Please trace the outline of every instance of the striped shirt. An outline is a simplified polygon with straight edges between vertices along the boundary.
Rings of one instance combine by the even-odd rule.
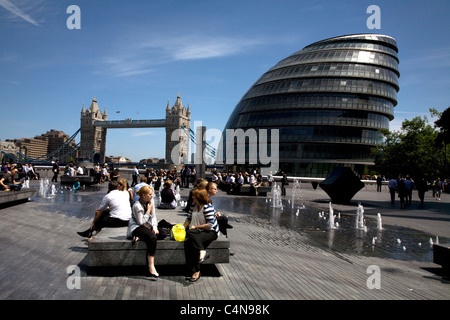
[[[211,229],[217,233],[219,232],[219,228],[216,217],[215,212],[214,206],[212,204],[208,204],[204,205],[200,211],[197,211],[197,205],[193,204],[190,209],[187,218],[190,224],[196,225],[207,224],[209,225]]]

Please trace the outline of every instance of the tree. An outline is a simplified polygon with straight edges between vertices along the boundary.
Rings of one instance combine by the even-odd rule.
[[[448,156],[447,145],[450,144],[450,107],[449,107],[440,114],[436,109],[430,109],[430,112],[432,115],[439,116],[439,119],[435,121],[435,127],[439,128],[439,132],[435,142],[438,147],[443,145],[443,173],[446,178],[447,174],[448,162],[449,157]]]
[[[388,130],[379,131],[385,136],[384,143],[375,151],[375,160],[377,171],[389,177],[395,177],[398,175],[409,175],[413,177],[425,177],[431,179],[435,177],[440,171],[435,169],[440,168],[440,148],[435,145],[435,141],[438,133],[428,122],[427,118],[416,117],[411,120],[407,120],[403,121],[401,130],[392,132]]]

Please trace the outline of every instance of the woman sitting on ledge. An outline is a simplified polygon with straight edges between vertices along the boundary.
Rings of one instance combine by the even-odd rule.
[[[193,203],[190,209],[190,212],[184,224],[186,231],[185,252],[187,269],[187,273],[192,276],[187,280],[191,282],[196,282],[200,277],[200,265],[209,258],[209,254],[206,251],[207,247],[218,237],[219,228],[216,217],[214,207],[211,202],[210,198],[206,189],[197,189],[199,188],[193,190]]]
[[[147,252],[148,266],[151,278],[156,278],[160,277],[155,268],[154,259],[156,250],[157,240],[163,239],[168,235],[163,230],[159,231],[158,227],[157,219],[153,202],[153,190],[148,186],[143,186],[136,192],[139,196],[139,200],[135,202],[132,208],[132,216],[129,222],[127,233],[128,238],[133,238],[133,242],[139,239],[145,242],[147,247]]]
[[[171,180],[167,180],[163,185],[163,189],[160,194],[161,198],[161,202],[158,207],[160,209],[175,209],[177,205],[176,199],[175,196],[175,192],[172,188],[172,182]]]

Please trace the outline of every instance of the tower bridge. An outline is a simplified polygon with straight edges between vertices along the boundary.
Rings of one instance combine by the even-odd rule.
[[[94,163],[100,162],[101,163],[105,162],[107,129],[126,128],[165,128],[166,134],[166,146],[165,155],[166,161],[172,161],[176,164],[188,163],[190,141],[196,144],[196,135],[190,127],[190,122],[191,118],[190,107],[184,107],[181,101],[180,95],[178,95],[175,104],[171,107],[168,101],[166,108],[166,119],[160,119],[134,120],[131,119],[119,120],[107,120],[107,111],[101,112],[98,106],[96,98],[93,99],[90,107],[86,110],[83,104],[81,115],[80,128],[66,141],[51,153],[49,153],[39,158],[31,158],[19,152],[15,155],[2,151],[1,154],[15,162],[21,162],[40,163],[49,162],[57,158],[62,159],[68,156],[73,155],[78,151],[78,161],[88,161]],[[67,151],[64,148],[80,133],[80,141],[75,147]],[[205,143],[205,149],[207,154],[214,158],[215,156],[215,149],[207,143]]]
[[[167,161],[171,160],[177,163],[183,163],[187,162],[189,154],[189,138],[185,131],[190,131],[190,124],[191,116],[190,107],[184,107],[179,94],[178,95],[175,104],[171,107],[168,101],[166,108],[166,119],[137,120],[128,119],[122,120],[107,120],[107,115],[106,108],[103,113],[99,108],[96,98],[94,98],[89,108],[85,110],[84,104],[81,113],[80,129],[81,137],[80,141],[79,158],[80,161],[89,161],[95,163],[105,161],[106,143],[107,129],[126,128],[165,128],[166,134],[166,144],[165,157]],[[173,159],[172,151],[175,146],[178,146],[179,153],[177,159]],[[172,142],[172,135],[177,129],[182,129],[173,137],[177,137]]]
[[[94,121],[94,126],[108,128],[158,128],[166,126],[166,119],[148,120],[135,120],[128,119],[124,120],[102,121]]]

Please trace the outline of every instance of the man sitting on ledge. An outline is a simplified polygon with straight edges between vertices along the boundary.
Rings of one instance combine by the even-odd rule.
[[[100,205],[96,211],[95,216],[91,225],[90,228],[83,232],[77,232],[80,236],[89,238],[90,241],[95,230],[98,234],[103,227],[126,227],[131,217],[131,208],[129,198],[129,193],[124,191],[118,190],[118,181],[111,181],[109,184],[109,188],[108,193],[104,196]]]

